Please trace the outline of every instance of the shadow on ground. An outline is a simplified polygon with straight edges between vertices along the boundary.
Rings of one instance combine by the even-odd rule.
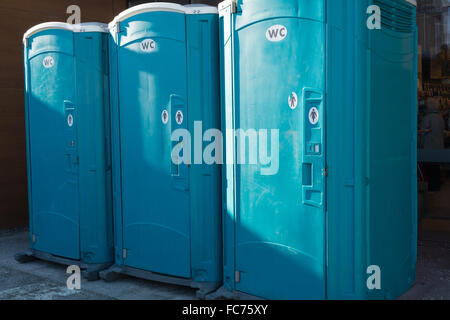
[[[81,285],[81,290],[68,290],[66,284],[68,275],[65,266],[39,260],[23,264],[17,263],[14,259],[14,254],[25,251],[29,248],[29,237],[27,231],[18,231],[14,232],[0,232],[0,300],[8,299],[17,300],[29,299],[38,300],[59,300],[90,299],[103,300],[107,299],[134,300],[163,300],[196,299],[194,289],[160,283],[128,277],[124,277],[114,282],[106,282],[102,280],[90,282],[83,279]]]
[[[69,290],[66,286],[67,275],[65,267],[60,265],[43,261],[35,261],[24,264],[17,263],[13,257],[15,253],[24,251],[28,249],[29,241],[28,233],[24,231],[0,232],[0,300],[10,299],[15,300],[31,299],[36,300],[92,300],[118,299],[125,300],[133,299],[142,300],[159,300],[196,299],[195,290],[188,288],[127,277],[122,278],[114,282],[107,283],[102,280],[91,282],[82,279],[82,290]],[[418,254],[417,278],[413,287],[399,299],[405,300],[411,299],[426,300],[450,300],[450,234],[428,233],[423,233],[419,243]]]

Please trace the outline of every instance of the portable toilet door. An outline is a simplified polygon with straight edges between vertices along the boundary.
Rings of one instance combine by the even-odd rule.
[[[220,126],[218,72],[218,16],[216,8],[207,6],[185,6],[167,3],[151,3],[133,7],[119,14],[110,25],[111,35],[110,45],[112,114],[115,211],[116,249],[115,255],[116,265],[100,275],[106,279],[114,279],[114,274],[123,273],[150,279],[200,287],[204,293],[216,288],[221,279],[220,172],[219,167],[192,163],[181,159],[187,150],[172,156],[173,151],[183,145],[189,145],[187,141],[172,140],[172,134],[184,129],[193,134],[194,121],[202,121],[204,130]]]
[[[221,41],[224,68],[223,89],[223,115],[226,129],[244,132],[268,130],[266,149],[273,155],[279,150],[279,168],[274,157],[269,165],[227,164],[224,176],[227,209],[224,218],[224,287],[245,294],[272,299],[325,299],[325,178],[322,171],[325,167],[324,150],[325,29],[324,1],[271,1],[269,5],[259,1],[245,1],[245,10],[241,13],[231,13],[237,7],[235,2],[225,3],[220,7]],[[244,139],[226,139],[226,157],[247,151],[246,146],[238,143]],[[279,130],[279,148],[275,145],[277,132],[273,130]],[[271,10],[263,10],[265,5]],[[263,147],[260,138],[259,147]]]
[[[230,0],[219,4],[220,47],[221,52],[222,118],[224,130],[233,130],[238,138],[226,136],[223,181],[226,208],[223,212],[224,236],[224,286],[210,297],[232,298],[259,297],[270,299],[361,299],[399,296],[414,280],[415,213],[413,204],[415,199],[414,115],[415,107],[415,33],[391,37],[392,48],[404,48],[388,58],[401,63],[381,63],[377,58],[385,44],[377,33],[370,33],[366,23],[368,6],[374,1],[331,0]],[[266,155],[256,163],[243,162],[239,154],[248,154],[247,147],[238,136],[252,131],[258,134],[259,157]],[[415,18],[415,9],[409,2],[375,1],[385,10],[408,12],[410,24]],[[401,127],[389,119],[385,128],[380,118],[388,110],[404,110],[406,118]],[[367,285],[376,265],[381,267],[382,290]],[[395,99],[382,95],[389,88],[383,83],[402,83]],[[394,155],[383,160],[379,155],[388,156],[387,149]],[[391,194],[383,195],[383,189],[391,190]],[[382,105],[373,104],[376,99],[383,101]],[[271,134],[260,135],[263,129]],[[401,133],[392,128],[403,128]],[[383,187],[382,178],[389,187]]]
[[[70,265],[77,264],[86,270],[88,278],[96,278],[97,271],[110,265],[113,259],[111,187],[109,116],[109,94],[107,60],[107,26],[96,23],[73,25],[56,22],[51,22],[38,25],[30,29],[24,36],[25,92],[30,223],[31,251],[15,256],[20,261],[25,262],[36,257]]]

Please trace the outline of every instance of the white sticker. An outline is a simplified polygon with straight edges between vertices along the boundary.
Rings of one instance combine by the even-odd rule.
[[[67,118],[67,123],[69,127],[72,127],[73,125],[73,115],[71,114],[69,114]]]
[[[309,112],[309,120],[312,125],[316,125],[319,121],[319,112],[317,108],[316,107],[312,107]]]
[[[163,110],[161,116],[161,117],[163,124],[167,124],[169,119],[169,115],[167,110]]]
[[[272,42],[276,42],[281,41],[285,39],[288,33],[288,31],[286,27],[282,25],[274,25],[267,29],[266,34],[267,41],[268,40]]]
[[[298,97],[296,93],[294,92],[292,92],[291,95],[290,95],[288,100],[289,106],[292,110],[296,109],[296,108],[298,104]]]
[[[176,113],[175,119],[178,125],[181,125],[183,122],[183,115],[182,111],[178,110]]]
[[[46,68],[52,68],[55,64],[55,62],[53,58],[54,57],[48,56],[43,59],[43,66]]]
[[[150,39],[145,39],[140,43],[140,47],[142,51],[147,53],[148,52],[152,52],[156,50],[156,43],[154,40]]]

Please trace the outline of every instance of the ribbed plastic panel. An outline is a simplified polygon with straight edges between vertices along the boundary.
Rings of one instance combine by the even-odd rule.
[[[373,3],[381,8],[381,23],[383,28],[387,28],[394,31],[406,33],[413,32],[415,28],[416,24],[416,11],[414,7],[405,1],[391,0],[373,0]]]

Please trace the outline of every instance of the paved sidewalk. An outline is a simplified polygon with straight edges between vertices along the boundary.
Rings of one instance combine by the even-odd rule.
[[[0,299],[33,299],[40,300],[63,299],[122,299],[154,300],[165,299],[169,300],[178,299],[196,299],[195,290],[187,288],[128,277],[124,277],[114,282],[106,282],[102,280],[91,282],[82,279],[82,289],[78,291],[68,290],[66,286],[67,275],[65,266],[38,260],[24,264],[17,263],[13,257],[15,253],[27,250],[29,243],[28,233],[23,231],[15,232],[0,232]],[[447,235],[440,236],[435,234],[429,236],[425,235],[419,245],[418,254],[417,279],[415,285],[400,299],[429,299],[433,300],[450,299],[450,240]]]
[[[24,264],[17,263],[14,259],[14,254],[25,251],[29,246],[28,232],[24,231],[17,232],[0,232],[0,299],[35,299],[40,300],[63,299],[67,300],[78,299],[117,299],[126,300],[130,299],[145,300],[149,299],[154,300],[166,299],[170,300],[187,299],[196,299],[194,289],[148,281],[129,277],[125,277],[113,282],[106,282],[102,280],[90,282],[82,279],[81,290],[69,290],[66,286],[67,276],[65,266],[38,260]]]

